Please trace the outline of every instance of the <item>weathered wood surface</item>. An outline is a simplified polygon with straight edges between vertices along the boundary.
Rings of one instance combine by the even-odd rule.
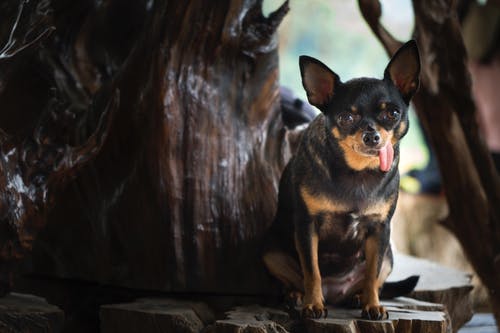
[[[224,318],[207,325],[207,310],[203,305],[167,300],[155,299],[141,300],[133,303],[109,305],[101,307],[101,333],[108,333],[120,332],[125,333],[132,332],[157,333],[169,331],[176,332],[236,333],[240,332],[251,333],[284,333],[293,332],[324,333],[328,332],[337,333],[343,332],[361,333],[384,332],[413,333],[439,333],[452,332],[442,305],[424,302],[406,298],[400,298],[395,300],[382,302],[388,309],[389,319],[380,321],[372,321],[361,319],[359,309],[345,309],[328,307],[329,313],[327,318],[302,321],[296,316],[280,309],[254,305],[236,307],[225,313]],[[195,308],[203,307],[202,311]]]
[[[57,333],[62,331],[64,323],[64,314],[62,310],[55,306],[49,304],[42,298],[36,296],[24,294],[10,293],[0,298],[0,332],[5,333]]]
[[[212,312],[204,303],[186,302],[170,299],[164,299],[144,298],[131,303],[105,305],[100,308],[101,330],[102,333],[109,333],[113,332],[128,333],[138,332],[151,333],[173,332],[188,333],[197,333],[202,331],[208,324],[214,320]]]
[[[420,279],[411,298],[403,297],[391,300],[382,300],[383,305],[388,309],[389,319],[380,321],[370,321],[362,319],[360,309],[350,309],[328,306],[328,315],[326,319],[299,321],[300,308],[285,310],[282,306],[273,307],[258,305],[244,305],[233,308],[221,315],[217,315],[202,303],[194,303],[160,299],[142,299],[132,303],[101,306],[101,327],[103,333],[110,332],[133,332],[135,327],[153,327],[151,332],[156,332],[155,327],[171,327],[178,324],[177,331],[198,332],[201,326],[205,333],[231,333],[235,332],[256,333],[276,332],[283,333],[290,332],[331,333],[344,332],[362,333],[375,332],[427,333],[442,332],[454,332],[472,317],[472,301],[470,295],[472,288],[469,274],[425,260],[396,253],[394,257],[394,271],[389,277],[388,281],[397,281],[412,275],[419,275]],[[186,322],[193,322],[188,326]],[[436,303],[441,300],[443,304]]]
[[[218,333],[249,332],[247,333],[269,332],[284,333],[288,332],[296,325],[293,321],[288,313],[278,308],[272,308],[255,305],[248,306],[237,307],[225,313],[225,318],[221,320],[217,320],[214,325],[210,326],[209,332]]]
[[[463,324],[470,320],[473,314],[473,302],[471,294],[473,287],[471,283],[471,275],[455,269],[443,266],[427,260],[396,253],[394,256],[394,272],[389,276],[388,281],[397,281],[413,275],[419,275],[420,278],[415,289],[409,296],[416,299],[433,303],[442,304],[448,313],[451,320],[452,330],[456,332]]]
[[[449,321],[442,305],[418,301],[406,298],[398,298],[398,299],[387,301],[382,301],[382,305],[388,310],[389,318],[386,320],[377,321],[361,320],[359,310],[333,309],[329,309],[329,314],[327,320],[309,320],[306,325],[310,333],[330,332],[334,333],[341,332],[363,333],[376,332],[426,333],[437,332],[451,332]]]
[[[450,331],[449,323],[442,305],[418,301],[405,298],[401,298],[394,300],[381,302],[387,308],[389,315],[389,320],[373,321],[362,319],[360,309],[345,309],[328,306],[328,318],[300,320],[295,316],[290,317],[286,312],[255,306],[237,308],[226,313],[227,318],[216,322],[214,333],[222,332],[226,333],[243,331],[254,332],[306,332],[311,333],[330,332],[334,333],[341,332],[366,333],[373,332],[396,332],[407,333],[446,332]]]

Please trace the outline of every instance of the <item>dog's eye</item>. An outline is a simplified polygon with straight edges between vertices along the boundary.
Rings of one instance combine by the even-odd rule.
[[[337,119],[338,125],[341,127],[347,127],[351,126],[356,122],[357,118],[357,116],[347,112],[340,114]]]
[[[379,118],[381,121],[386,122],[396,122],[400,117],[400,111],[396,108],[388,108],[380,113]]]

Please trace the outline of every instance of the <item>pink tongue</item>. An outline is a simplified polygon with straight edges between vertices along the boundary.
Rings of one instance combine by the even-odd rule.
[[[384,172],[388,172],[389,171],[391,167],[393,162],[394,152],[393,147],[390,141],[379,151],[380,169],[380,170]]]

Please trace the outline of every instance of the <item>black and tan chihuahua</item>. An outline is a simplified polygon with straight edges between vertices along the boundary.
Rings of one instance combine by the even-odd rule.
[[[408,105],[419,85],[420,60],[416,43],[410,40],[396,52],[385,69],[384,79],[360,78],[343,83],[337,75],[321,62],[308,56],[300,56],[300,71],[309,102],[321,111],[304,132],[296,153],[287,164],[280,181],[277,212],[269,234],[263,259],[268,271],[283,283],[297,303],[302,302],[302,316],[317,318],[326,315],[324,301],[335,304],[356,301],[362,308],[362,317],[370,319],[383,319],[387,312],[379,303],[379,291],[392,269],[393,259],[389,242],[391,218],[394,212],[398,196],[399,178],[399,141],[408,131]]]

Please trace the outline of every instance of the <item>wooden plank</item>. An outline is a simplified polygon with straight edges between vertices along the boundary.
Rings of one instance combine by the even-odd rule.
[[[101,326],[101,333],[108,333],[117,332],[124,333],[141,332],[150,333],[173,332],[196,333],[200,332],[208,323],[213,321],[213,313],[205,304],[196,302],[187,302],[169,299],[151,298],[145,298],[129,303],[105,305],[101,306],[100,312]]]
[[[388,281],[395,281],[404,279],[412,275],[419,275],[420,278],[416,287],[416,291],[441,290],[455,288],[472,288],[471,279],[472,278],[471,274],[452,268],[424,259],[398,253],[394,253],[394,269],[388,278]]]
[[[48,303],[43,298],[32,295],[15,293],[10,293],[0,298],[0,332],[11,333],[33,333],[37,332],[50,333],[56,333],[62,331],[64,323],[64,313],[57,307]]]
[[[101,307],[101,329],[102,333],[117,332],[131,332],[139,329],[143,332],[158,332],[162,331],[220,333],[244,332],[249,333],[280,332],[278,333],[295,332],[326,333],[349,332],[361,333],[368,332],[421,333],[436,332],[447,333],[457,329],[470,318],[471,302],[469,294],[471,289],[470,275],[424,260],[401,255],[395,255],[394,273],[390,276],[389,281],[396,281],[412,275],[422,276],[413,294],[421,298],[442,300],[445,305],[404,297],[382,301],[389,314],[389,319],[380,321],[371,321],[362,319],[360,310],[328,306],[328,315],[327,319],[299,320],[300,308],[289,313],[277,308],[265,307],[259,305],[241,306],[229,310],[218,320],[214,320],[212,312],[206,306],[195,303],[161,299],[143,299],[132,303],[109,305]],[[450,317],[455,321],[452,327]],[[446,313],[450,311],[451,317]]]
[[[286,333],[290,332],[333,333],[370,333],[374,332],[389,333],[447,333],[452,331],[442,305],[419,301],[407,298],[399,298],[395,300],[382,302],[389,312],[388,320],[374,321],[362,319],[360,309],[351,309],[328,307],[329,313],[327,318],[301,320],[298,315],[300,308],[287,312],[277,308],[254,305],[240,306],[227,311],[220,320],[215,320],[212,311],[204,304],[200,303],[179,301],[168,299],[142,299],[131,303],[107,305],[101,307],[101,333],[108,333],[118,332],[123,333],[133,332],[158,333],[162,332],[211,333]]]
[[[283,333],[289,332],[289,327],[292,323],[289,314],[286,312],[278,309],[258,306],[259,305],[253,305],[249,306],[238,307],[225,313],[226,319],[216,321],[212,331],[214,333],[236,333],[238,332],[253,333],[276,332]]]
[[[381,301],[388,311],[389,317],[387,320],[374,321],[360,318],[360,309],[354,309],[330,308],[327,320],[319,319],[309,320],[307,325],[309,333],[338,332],[368,333],[375,332],[387,333],[391,332],[404,333],[443,333],[451,331],[445,314],[440,305],[425,302],[421,303],[415,300],[405,298],[401,298],[394,301]],[[430,309],[440,309],[435,311]]]
[[[303,322],[296,316],[290,316],[286,312],[275,309],[257,306],[238,307],[226,313],[226,319],[216,321],[214,328],[211,332],[216,333],[251,332],[296,332],[321,333],[370,333],[374,332],[389,333],[444,333],[451,332],[451,327],[442,305],[419,301],[407,298],[399,298],[395,300],[381,302],[387,308],[389,315],[389,320],[373,321],[362,319],[360,309],[353,309],[337,308],[328,306],[328,317],[323,319],[308,319]]]
[[[443,304],[450,317],[453,331],[455,332],[473,317],[473,304],[471,293],[473,287],[471,283],[471,275],[456,269],[451,268],[423,259],[401,254],[394,254],[394,270],[389,277],[387,281],[395,281],[400,280],[412,275],[419,275],[420,279],[414,291],[409,296],[416,299],[439,304]]]

